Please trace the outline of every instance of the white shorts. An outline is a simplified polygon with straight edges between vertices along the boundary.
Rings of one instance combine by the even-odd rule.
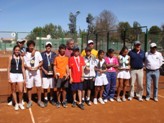
[[[37,87],[41,87],[42,83],[41,76],[40,72],[35,72],[31,73],[27,71],[26,72],[26,88],[30,88],[34,87],[34,85]]]
[[[109,84],[108,83],[108,82],[107,78],[105,74],[103,74],[99,76],[96,76],[95,81],[95,86],[100,86]]]
[[[43,81],[42,88],[46,89],[50,88],[53,89],[55,87],[54,78],[43,78]]]
[[[122,70],[118,72],[117,77],[117,78],[126,79],[130,79],[130,72],[125,70]]]
[[[10,79],[12,83],[14,83],[18,82],[19,83],[20,82],[24,82],[23,75],[24,74],[18,73],[10,73]]]

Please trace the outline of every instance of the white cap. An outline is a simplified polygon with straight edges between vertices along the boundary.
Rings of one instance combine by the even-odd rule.
[[[88,40],[88,44],[93,43],[94,43],[93,40]]]
[[[27,40],[23,39],[17,39],[17,42],[25,42]]]
[[[46,42],[45,46],[50,45],[52,46],[52,43],[50,42]]]
[[[151,43],[150,46],[151,48],[156,47],[157,47],[156,43]]]

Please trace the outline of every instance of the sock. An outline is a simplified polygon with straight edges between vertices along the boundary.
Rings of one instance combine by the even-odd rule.
[[[53,97],[51,95],[50,100],[53,100]]]
[[[48,97],[44,97],[45,100],[48,100]]]
[[[85,99],[83,96],[82,100],[84,101]]]
[[[87,97],[87,100],[90,100],[90,97]]]

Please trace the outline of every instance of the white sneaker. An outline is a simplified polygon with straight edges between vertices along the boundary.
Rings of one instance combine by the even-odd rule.
[[[20,109],[24,110],[25,109],[22,103],[19,104]]]
[[[14,108],[16,111],[20,109],[19,108],[18,103],[17,105],[16,103]]]
[[[139,97],[138,99],[141,103],[143,101],[142,97]]]
[[[144,100],[149,101],[150,99],[150,97],[146,97],[146,99]]]
[[[156,96],[154,99],[155,102],[158,102],[158,98]]]
[[[25,103],[23,99],[22,101],[22,105],[26,104]]]
[[[12,101],[9,101],[11,102],[7,102],[9,103],[6,105],[11,106],[12,106]]]
[[[128,100],[131,101],[132,99],[132,97],[128,97]]]
[[[99,98],[98,100],[101,104],[105,104],[102,98]]]
[[[106,99],[104,99],[104,102],[107,103],[109,101]]]
[[[97,98],[94,98],[93,103],[97,105],[98,103],[97,102]]]
[[[126,100],[125,96],[123,96],[122,99],[123,102],[127,101]]]
[[[112,98],[108,99],[112,102],[114,102],[114,99]]]
[[[122,102],[120,98],[121,97],[117,97],[116,101],[117,99],[117,102]]]

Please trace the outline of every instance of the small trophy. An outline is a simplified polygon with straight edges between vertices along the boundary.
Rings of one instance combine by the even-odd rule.
[[[48,75],[53,75],[53,71],[52,66],[50,63],[48,66]]]
[[[34,68],[35,64],[35,57],[33,57],[30,61],[30,63],[32,70],[35,70],[35,66]]]

